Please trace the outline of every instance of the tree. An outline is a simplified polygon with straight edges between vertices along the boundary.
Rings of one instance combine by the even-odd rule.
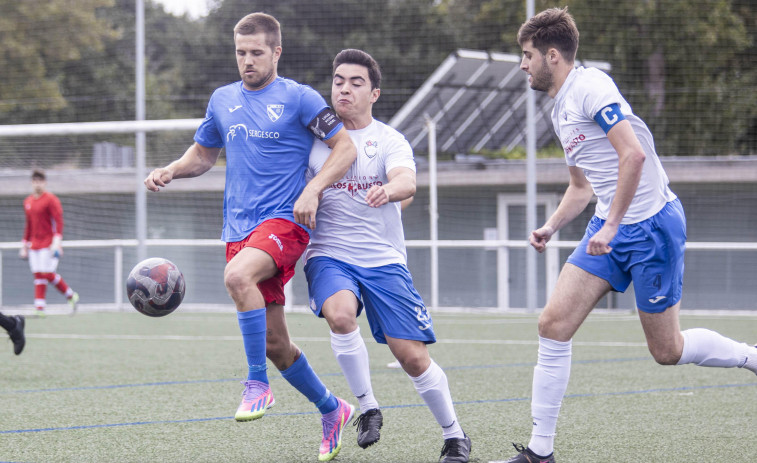
[[[72,11],[68,0],[0,0],[0,40],[4,49],[0,57],[0,118],[3,123],[16,123],[28,120],[26,115],[33,112],[41,113],[66,107],[70,102],[64,98],[61,83],[69,63],[79,61],[91,51],[102,50],[105,41],[115,36],[115,31],[97,15],[100,9],[112,6],[114,0],[80,0]]]
[[[752,154],[757,151],[757,71],[753,63],[757,48],[754,2],[749,0],[704,0],[694,3],[687,0],[619,0],[609,3],[603,0],[575,0],[566,2],[580,29],[579,60],[608,61],[612,67],[610,73],[636,112],[647,122],[655,136],[658,152],[662,155],[705,155]],[[468,43],[488,49],[513,50],[517,29],[526,18],[522,1],[476,0],[447,0],[442,3],[448,13],[468,19],[458,23],[456,35]],[[552,1],[536,0],[536,12],[550,7],[563,6]],[[493,39],[492,30],[501,30],[501,42]],[[485,41],[477,42],[476,37],[485,37]]]
[[[330,93],[332,60],[339,51],[346,48],[359,48],[371,54],[381,65],[383,74],[382,95],[374,110],[376,117],[386,120],[392,116],[448,54],[455,49],[449,28],[445,22],[448,18],[438,13],[432,3],[426,0],[376,0],[368,3],[351,0],[335,0],[327,2],[306,2],[295,0],[263,0],[255,3],[252,10],[248,1],[240,0],[226,0],[219,3],[206,20],[207,27],[213,31],[214,41],[228,46],[229,54],[210,58],[206,63],[207,77],[216,86],[239,78],[232,56],[232,30],[237,21],[245,15],[254,11],[261,11],[273,15],[281,23],[283,40],[283,53],[279,66],[279,74],[310,85],[328,98]]]
[[[239,79],[234,59],[232,28],[240,18],[253,11],[271,12],[282,24],[284,52],[279,67],[279,74],[310,85],[329,98],[332,58],[343,48],[360,48],[374,55],[383,71],[382,95],[373,112],[378,119],[389,120],[449,54],[462,47],[520,54],[515,36],[526,15],[524,0],[333,0],[329,2],[293,0],[216,0],[209,16],[198,20],[172,16],[150,0],[145,0],[147,119],[202,117],[213,89]],[[750,154],[757,152],[757,70],[753,64],[757,49],[757,19],[752,0],[701,0],[694,8],[689,0],[571,0],[567,2],[582,34],[578,59],[608,61],[612,66],[611,74],[637,113],[650,125],[662,155]],[[70,0],[0,0],[0,39],[4,45],[0,58],[0,124],[134,119],[135,112],[135,0],[78,0],[72,9]],[[536,11],[557,5],[554,1],[536,0]]]

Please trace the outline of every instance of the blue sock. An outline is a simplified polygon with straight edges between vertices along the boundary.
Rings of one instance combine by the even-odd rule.
[[[247,359],[248,367],[248,380],[256,380],[268,384],[266,357],[266,308],[242,312],[237,312],[239,324]]]
[[[323,414],[336,410],[338,406],[336,398],[325,386],[312,369],[309,364],[304,353],[301,352],[300,357],[288,368],[281,372],[282,376],[294,387],[316,405],[319,411]]]

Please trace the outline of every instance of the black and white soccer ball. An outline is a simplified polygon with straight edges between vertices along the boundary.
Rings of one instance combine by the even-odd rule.
[[[176,265],[167,259],[154,257],[140,262],[131,270],[126,283],[127,297],[136,310],[143,314],[153,317],[161,317],[169,314],[178,308],[183,299],[185,292],[185,283],[183,275]]]

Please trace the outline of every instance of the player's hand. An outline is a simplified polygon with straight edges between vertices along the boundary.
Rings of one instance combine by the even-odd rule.
[[[27,245],[23,245],[19,251],[19,257],[24,260],[26,260],[28,257],[28,250],[26,246]]]
[[[62,257],[63,255],[63,250],[61,246],[51,246],[50,248],[53,254],[53,257],[58,258]]]
[[[157,168],[152,171],[146,178],[143,182],[148,190],[156,192],[160,190],[161,187],[165,187],[168,183],[170,183],[173,177],[173,172],[166,168]]]
[[[50,250],[55,258],[60,258],[63,254],[62,243],[62,239],[60,235],[55,235],[50,246]]]
[[[294,214],[295,222],[303,225],[311,229],[316,229],[316,214],[319,203],[320,194],[312,193],[306,188],[294,204]]]
[[[554,229],[549,226],[544,226],[531,232],[531,234],[529,238],[529,242],[534,249],[541,253],[545,250],[547,243],[551,238],[554,233]]]
[[[383,185],[373,185],[368,191],[365,199],[367,204],[371,207],[377,208],[389,202],[389,196],[385,189]]]
[[[586,248],[587,255],[588,254],[596,256],[608,254],[612,251],[612,247],[609,246],[609,242],[614,238],[617,232],[617,227],[609,226],[606,223],[599,231],[590,238]]]

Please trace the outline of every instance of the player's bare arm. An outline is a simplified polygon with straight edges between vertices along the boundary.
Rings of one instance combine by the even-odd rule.
[[[333,137],[324,141],[332,150],[321,170],[306,186],[294,206],[294,214],[295,222],[314,229],[316,225],[316,213],[319,202],[319,196],[324,189],[344,176],[357,157],[357,151],[346,129],[342,128]]]
[[[622,120],[607,133],[608,138],[618,154],[619,161],[618,180],[616,190],[605,225],[588,241],[586,253],[593,255],[600,255],[609,253],[612,249],[608,244],[615,236],[622,219],[636,194],[646,156],[628,120]]]
[[[553,234],[571,221],[583,211],[592,199],[594,193],[590,184],[584,175],[582,170],[575,166],[569,166],[570,179],[569,184],[558,207],[544,225],[531,233],[529,240],[530,244],[540,253],[544,251],[548,242]]]
[[[189,178],[201,175],[208,171],[216,162],[220,154],[221,148],[213,148],[205,147],[197,143],[193,143],[182,156],[182,157],[165,167],[153,170],[147,177],[144,182],[147,189],[151,191],[158,191],[176,178]]]
[[[414,196],[416,189],[416,176],[414,170],[404,167],[396,167],[387,173],[388,182],[383,185],[375,185],[370,188],[366,196],[366,203],[371,207],[379,207],[390,202],[402,201]]]

